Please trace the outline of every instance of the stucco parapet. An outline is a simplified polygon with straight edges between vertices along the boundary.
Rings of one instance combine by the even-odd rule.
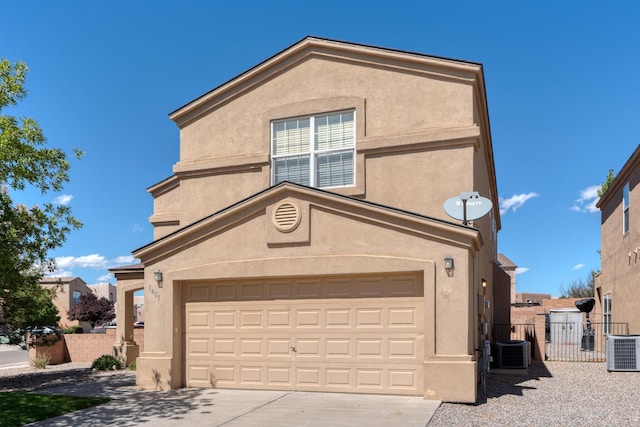
[[[155,214],[149,217],[149,222],[156,226],[159,225],[179,225],[180,221],[180,214],[177,212],[173,213],[169,213]]]
[[[249,169],[261,168],[269,163],[269,153],[254,153],[246,155],[217,158],[208,158],[187,162],[181,161],[175,164],[173,169],[174,173],[180,177],[187,177],[204,175],[227,172],[237,172]]]
[[[179,180],[177,176],[173,175],[147,188],[147,192],[149,192],[154,198],[179,186]]]
[[[427,130],[417,133],[402,135],[396,135],[385,137],[368,137],[358,141],[357,151],[364,153],[385,153],[412,150],[420,148],[426,148],[449,147],[453,143],[473,144],[477,150],[479,146],[480,128],[474,125],[466,127],[456,128]]]

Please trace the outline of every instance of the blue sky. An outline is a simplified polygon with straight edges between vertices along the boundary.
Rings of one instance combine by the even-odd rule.
[[[60,274],[80,276],[88,283],[115,282],[106,269],[134,262],[131,251],[151,241],[152,198],[145,189],[170,175],[179,155],[179,132],[167,114],[309,35],[482,63],[484,67],[502,218],[498,249],[518,265],[517,291],[558,294],[561,288],[599,268],[600,214],[594,209],[595,191],[611,168],[617,173],[638,144],[637,129],[640,98],[640,24],[640,1],[552,1],[439,1],[391,2],[326,0],[318,4],[295,1],[69,1],[51,2],[28,0],[2,3],[3,22],[0,28],[0,57],[25,61],[31,70],[27,79],[28,97],[17,107],[4,113],[30,116],[39,122],[51,146],[62,148],[71,155],[73,146],[86,151],[82,161],[72,160],[71,180],[63,192],[42,198],[35,191],[15,194],[16,201],[29,205],[53,200],[70,205],[85,227],[71,234],[65,245],[51,254],[57,258]]]

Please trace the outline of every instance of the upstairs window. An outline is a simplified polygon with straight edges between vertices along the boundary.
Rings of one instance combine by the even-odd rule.
[[[322,188],[331,187],[350,186],[355,184],[355,110],[337,112],[273,121],[271,125],[272,185],[287,181],[309,186]]]
[[[623,234],[629,233],[629,182],[624,186],[623,193]]]
[[[72,305],[75,305],[79,303],[81,295],[81,292],[77,291],[73,291],[72,296]]]

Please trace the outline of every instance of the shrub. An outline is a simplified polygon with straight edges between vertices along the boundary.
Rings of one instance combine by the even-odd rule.
[[[92,362],[91,369],[94,370],[103,371],[121,369],[123,368],[123,363],[112,355],[102,355]]]
[[[135,371],[136,369],[136,362],[135,360],[131,362],[128,367],[129,369],[130,370]]]
[[[36,355],[34,359],[33,358],[31,362],[33,366],[37,369],[45,369],[48,364],[49,364],[50,360],[50,355],[47,353],[41,353]]]
[[[82,333],[84,332],[82,326],[76,325],[77,326],[72,326],[64,329],[63,332],[65,334],[77,334]]]

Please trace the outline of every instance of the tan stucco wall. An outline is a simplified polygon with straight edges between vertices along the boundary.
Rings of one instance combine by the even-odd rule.
[[[180,161],[173,167],[174,176],[149,188],[154,200],[154,238],[159,239],[133,253],[144,263],[145,317],[145,349],[137,363],[138,387],[152,389],[183,387],[182,282],[238,278],[269,278],[317,275],[369,275],[373,273],[411,272],[423,275],[425,290],[425,398],[474,403],[476,396],[476,351],[481,339],[481,323],[492,319],[493,270],[497,246],[492,231],[499,229],[497,193],[481,69],[480,65],[328,41],[306,40],[171,114],[180,129]],[[270,186],[270,122],[275,119],[327,112],[353,108],[356,113],[356,185],[327,190],[437,219],[431,219],[285,184],[261,193]],[[441,209],[444,201],[463,191],[477,191],[494,201],[493,214],[462,228]],[[273,230],[269,213],[274,205],[287,197],[301,205],[304,215],[300,229],[287,235]],[[447,274],[442,265],[444,257],[454,258],[455,270]],[[153,282],[153,271],[163,271],[163,284]],[[480,284],[484,277],[489,285],[483,291]]]
[[[173,167],[179,182],[179,187],[155,194],[153,222],[159,224],[156,237],[160,237],[270,186],[270,122],[275,119],[346,109],[356,109],[358,172],[355,186],[332,190],[379,203],[450,220],[441,208],[444,201],[464,191],[480,191],[483,196],[497,199],[487,164],[486,135],[478,110],[483,103],[476,79],[478,65],[458,63],[455,71],[448,70],[449,62],[421,59],[426,63],[417,65],[416,58],[399,55],[381,58],[371,49],[360,48],[342,53],[339,61],[335,55],[312,54],[286,65],[286,72],[273,71],[246,81],[241,87],[213,93],[210,103],[196,109],[198,120],[183,123],[178,113],[173,113],[180,126],[180,161]],[[161,220],[179,215],[179,225],[168,225]],[[490,227],[486,226],[486,236],[490,236]]]
[[[161,288],[151,280],[145,280],[146,348],[138,363],[138,386],[145,388],[169,388],[182,386],[182,312],[180,283],[192,280],[307,276],[311,272],[319,276],[404,272],[419,272],[425,276],[425,302],[431,323],[425,336],[426,354],[425,364],[435,364],[440,367],[427,370],[443,373],[450,369],[452,375],[459,375],[458,370],[463,365],[475,366],[474,353],[477,343],[478,310],[474,299],[469,304],[469,296],[479,293],[479,280],[468,278],[481,274],[491,277],[488,271],[480,265],[475,270],[477,235],[471,229],[457,236],[445,228],[439,229],[428,224],[412,224],[374,209],[370,210],[319,199],[303,194],[296,196],[284,190],[281,196],[268,198],[220,221],[184,237],[182,242],[163,242],[176,253],[169,257],[154,258],[153,248],[144,249],[139,255],[145,260],[145,277],[152,277],[156,269],[162,270],[165,280]],[[310,241],[308,245],[270,246],[265,244],[268,227],[273,227],[266,207],[285,197],[300,203],[309,202],[311,206],[306,221],[310,222]],[[425,377],[428,398],[475,401],[475,389],[459,389],[448,381],[439,384],[433,377]],[[452,277],[442,268],[445,255],[455,259],[455,269]],[[159,365],[166,368],[159,383],[152,372],[159,372]],[[195,237],[202,235],[210,237],[200,240]],[[215,231],[221,226],[225,232]]]
[[[594,321],[602,322],[602,298],[607,294],[611,294],[612,303],[611,322],[628,322],[630,333],[635,334],[640,333],[640,293],[637,288],[640,277],[640,217],[640,166],[640,156],[639,147],[620,173],[603,198],[601,209],[602,214],[601,237],[601,273],[596,279],[596,294],[598,302],[595,311]],[[623,208],[622,204],[623,188],[626,183],[629,183],[630,228],[628,233],[623,234]]]

